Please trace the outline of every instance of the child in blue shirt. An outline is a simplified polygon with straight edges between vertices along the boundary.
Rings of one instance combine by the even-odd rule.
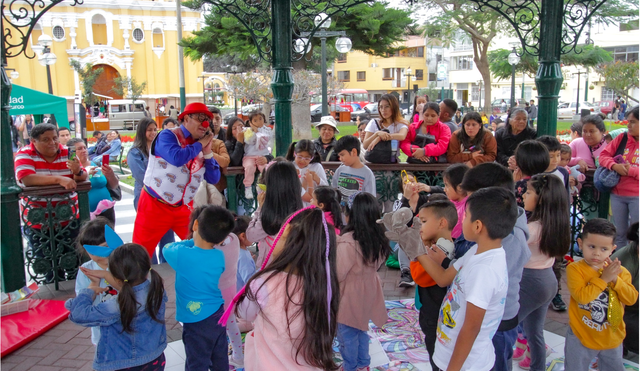
[[[224,253],[215,246],[222,244],[235,227],[234,217],[228,210],[217,206],[208,206],[196,218],[192,218],[193,239],[178,242],[165,246],[164,257],[176,273],[175,287],[176,291],[176,320],[183,323],[183,339],[186,355],[185,371],[228,371],[229,365],[226,328],[217,323],[224,312],[224,301],[218,285],[220,277],[225,269]]]

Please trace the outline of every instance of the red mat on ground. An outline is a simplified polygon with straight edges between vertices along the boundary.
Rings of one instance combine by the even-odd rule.
[[[15,351],[36,338],[61,322],[68,318],[69,311],[64,307],[64,301],[31,299],[30,310],[2,317],[1,322],[1,337],[0,358],[5,356]]]

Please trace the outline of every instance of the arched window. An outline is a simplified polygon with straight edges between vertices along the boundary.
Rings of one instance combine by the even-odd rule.
[[[107,36],[107,27],[105,18],[100,14],[94,14],[91,20],[92,22],[93,44],[96,45],[107,45],[108,41]]]
[[[153,48],[164,48],[164,42],[163,33],[161,29],[159,28],[154,28],[152,32],[153,34]]]

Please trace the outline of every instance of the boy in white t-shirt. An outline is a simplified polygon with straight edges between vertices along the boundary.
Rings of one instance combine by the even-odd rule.
[[[508,287],[508,276],[505,252],[502,248],[502,240],[513,230],[518,213],[515,197],[513,193],[503,187],[491,187],[475,191],[467,201],[463,230],[464,238],[477,243],[467,253],[446,270],[433,260],[428,254],[416,257],[427,273],[442,287],[450,286],[441,307],[438,323],[434,362],[441,370],[489,370],[494,366],[495,357],[492,339],[502,319]],[[417,253],[410,251],[406,251],[410,259]],[[427,251],[439,248],[432,245]]]

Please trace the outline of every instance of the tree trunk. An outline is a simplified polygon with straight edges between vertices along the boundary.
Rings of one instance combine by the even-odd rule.
[[[311,122],[309,106],[310,108],[310,102],[308,98],[301,101],[294,102],[292,105],[292,116],[293,136],[294,140],[307,139],[313,139],[311,133]]]
[[[485,88],[484,111],[488,116],[492,114],[491,105],[492,98],[491,97],[491,75],[488,58],[488,42],[484,42],[476,37],[471,36],[474,50],[474,60],[476,67],[482,75],[484,88]]]

